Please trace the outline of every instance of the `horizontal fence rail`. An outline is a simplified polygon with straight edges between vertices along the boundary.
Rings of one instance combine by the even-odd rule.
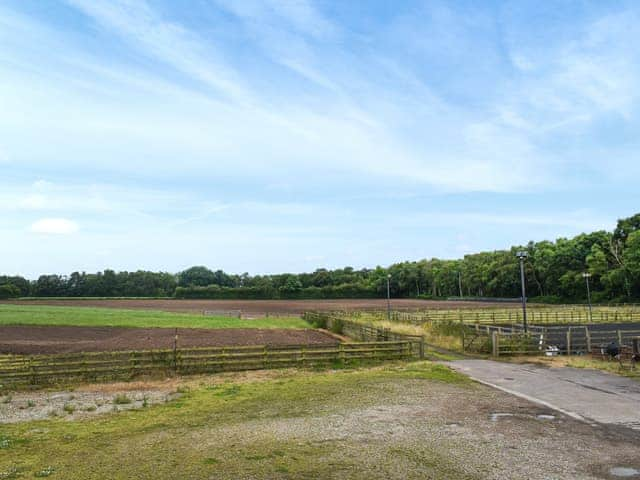
[[[425,310],[416,312],[404,311],[393,311],[389,313],[385,310],[374,310],[351,313],[356,316],[362,316],[366,315],[379,320],[385,319],[417,325],[433,322],[457,322],[481,324],[502,324],[523,323],[523,312],[518,308],[496,309],[487,308],[479,310],[469,309],[445,310]],[[527,319],[530,324],[615,323],[640,322],[640,307],[595,307],[591,314],[586,307],[565,306],[555,307],[535,307],[527,308]]]
[[[354,360],[390,360],[407,359],[414,356],[412,343],[407,341],[345,343],[336,345],[249,346],[163,350],[83,353],[0,357],[0,386],[7,387],[18,385],[45,385],[71,381],[128,380],[140,375],[199,374],[229,371],[267,369],[340,363],[347,363]]]
[[[521,311],[492,310],[479,312],[470,310],[446,311],[435,310],[414,312],[384,310],[329,313],[307,312],[304,318],[359,340],[402,340],[414,342],[424,351],[425,337],[399,334],[391,331],[387,328],[374,326],[372,322],[391,318],[391,322],[408,323],[424,327],[429,335],[459,336],[462,352],[501,355],[572,355],[589,354],[600,355],[609,343],[614,342],[626,353],[631,352],[633,339],[640,337],[640,309],[636,306],[614,307],[600,307],[601,311],[594,311],[592,317],[578,306],[562,306],[528,310],[528,329],[524,331]],[[436,326],[444,328],[431,329]]]
[[[351,320],[343,313],[337,314],[334,312],[305,312],[303,318],[315,325],[346,336],[354,340],[362,342],[388,342],[393,341],[410,343],[413,356],[424,359],[424,336],[410,335],[394,332],[390,329],[376,326]]]
[[[494,328],[487,333],[483,328],[478,335],[490,340],[491,352],[493,356],[508,355],[581,355],[585,354],[604,355],[606,347],[612,343],[617,344],[624,355],[629,354],[632,350],[634,339],[640,338],[640,329],[594,330],[588,326],[578,326],[580,327],[554,328],[541,328],[527,332]]]
[[[238,318],[242,318],[242,310],[203,310],[203,316],[226,317]]]

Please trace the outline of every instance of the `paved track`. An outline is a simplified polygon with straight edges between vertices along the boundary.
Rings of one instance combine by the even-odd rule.
[[[550,368],[527,364],[512,364],[487,360],[461,360],[449,362],[453,368],[468,375],[473,379],[562,412],[575,418],[598,423],[625,426],[640,431],[640,383],[632,379],[594,370],[569,368],[571,367]]]

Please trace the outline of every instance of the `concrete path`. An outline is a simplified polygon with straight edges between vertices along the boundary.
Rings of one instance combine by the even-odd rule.
[[[565,367],[559,368],[549,368],[527,364],[514,364],[485,360],[460,360],[447,363],[453,368],[480,382],[546,406],[578,419],[606,424],[623,425],[640,431],[640,382],[600,371]]]

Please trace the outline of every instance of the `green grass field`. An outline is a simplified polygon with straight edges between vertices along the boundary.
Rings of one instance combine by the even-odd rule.
[[[388,404],[404,404],[409,397],[420,406],[423,389],[456,388],[456,392],[473,391],[473,386],[467,378],[441,365],[420,362],[365,369],[330,372],[281,372],[268,379],[237,383],[193,385],[182,398],[168,403],[127,412],[112,413],[83,420],[66,421],[63,413],[50,420],[0,426],[0,478],[29,478],[47,476],[64,479],[152,479],[157,480],[181,478],[206,479],[268,478],[273,479],[308,478],[349,478],[358,479],[389,478],[403,468],[403,478],[477,478],[459,471],[447,457],[447,450],[437,451],[412,445],[415,440],[410,433],[392,442],[378,441],[379,434],[371,433],[371,442],[365,442],[345,425],[335,424],[335,416],[347,416],[365,427],[370,424],[357,413],[368,408],[381,408]],[[411,452],[411,460],[398,459],[399,451]]]
[[[147,310],[130,310],[103,308],[41,306],[0,305],[0,325],[48,325],[71,326],[110,326],[117,327],[208,328],[310,328],[309,324],[301,318],[273,318],[243,319],[224,317],[218,317],[184,313],[175,313]]]

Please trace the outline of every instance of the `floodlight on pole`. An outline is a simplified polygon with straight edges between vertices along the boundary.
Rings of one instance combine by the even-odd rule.
[[[391,313],[390,294],[390,282],[391,274],[388,274],[387,277],[387,315],[389,322],[391,319]]]
[[[521,292],[521,296],[523,313],[523,327],[525,334],[528,330],[527,325],[526,296],[525,279],[524,266],[524,262],[528,256],[528,253],[525,251],[519,251],[515,254],[520,261]]]
[[[590,323],[593,323],[592,310],[592,306],[590,290],[590,286],[589,279],[592,275],[590,273],[586,272],[582,274],[583,278],[585,278],[586,282],[587,292],[588,301],[589,315],[589,319]]]

